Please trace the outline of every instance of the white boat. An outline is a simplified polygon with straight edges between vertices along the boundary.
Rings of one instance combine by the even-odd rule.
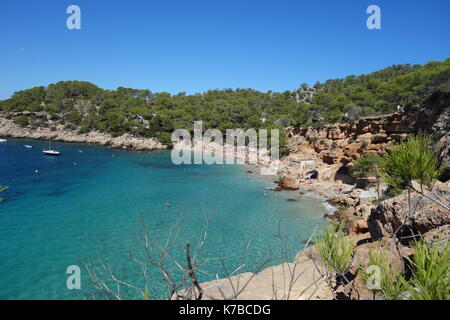
[[[43,150],[43,153],[50,156],[59,156],[60,154],[60,152],[55,150]]]
[[[49,142],[49,146],[48,150],[43,150],[42,152],[47,155],[52,156],[59,156],[60,154],[60,152],[56,150],[53,150],[51,147],[51,142]]]
[[[4,142],[8,142],[7,141],[6,139],[0,139],[0,143]]]
[[[24,145],[25,148],[33,148],[33,146],[29,145]]]

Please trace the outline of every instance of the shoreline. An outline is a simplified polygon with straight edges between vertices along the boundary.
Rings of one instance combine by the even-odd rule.
[[[289,293],[290,298],[301,299],[308,299],[309,296],[315,299],[330,299],[330,294],[324,282],[319,282],[319,291],[306,289],[310,284],[319,281],[316,276],[316,266],[312,259],[307,255],[311,247],[299,246],[293,262],[290,258],[279,264],[267,267],[254,274],[255,280],[249,285],[249,289],[245,291],[244,297],[252,298],[257,297],[268,299],[273,292],[266,289],[267,285],[271,283],[277,288],[277,294],[285,295],[284,280],[282,284],[277,280],[274,282],[272,275],[276,275],[276,278],[281,278],[286,272],[285,268],[294,268],[294,266],[305,273],[305,279],[297,283],[292,293]],[[271,175],[265,176],[258,173],[264,165],[260,163],[256,164],[251,164],[245,163],[240,165],[243,170],[243,174],[249,178],[256,179],[264,183],[273,193],[282,192],[289,194],[300,202],[303,197],[307,197],[321,202],[325,213],[323,219],[339,210],[338,208],[331,205],[328,201],[339,194],[332,190],[336,183],[332,183],[327,181],[315,181],[310,184],[301,183],[297,190],[288,190],[276,191],[275,188],[279,185],[277,182],[282,174],[282,169],[291,167],[284,163],[276,175]],[[18,133],[6,136],[14,138],[23,139],[45,140],[47,136],[58,137],[54,141],[84,143],[109,147],[131,151],[147,150],[151,151],[162,150],[157,148],[150,149],[142,149],[137,145],[130,144],[112,145],[109,141],[100,143],[90,140],[85,137],[92,137],[92,133],[83,135],[80,140],[80,135],[68,136],[66,132],[59,133],[47,130],[36,133],[25,130]],[[215,290],[224,286],[229,281],[226,279],[213,279],[200,284],[207,287],[207,295],[214,298],[216,294]],[[246,277],[247,273],[239,273],[232,277],[230,281],[239,281],[242,277]],[[0,137],[3,137],[5,131],[0,128]],[[195,153],[195,149],[190,151]],[[119,139],[124,137],[120,135]]]
[[[49,140],[61,142],[82,143],[86,143],[91,145],[104,146],[109,148],[136,151],[144,151],[165,150],[169,148],[154,138],[144,138],[135,136],[128,133],[115,137],[107,133],[92,131],[88,133],[80,133],[75,130],[66,130],[60,125],[53,131],[48,128],[37,127],[35,130],[28,127],[21,127],[15,124],[11,120],[0,117],[0,138],[11,138],[37,140]]]
[[[261,175],[254,171],[260,170],[260,166],[256,165],[245,164],[241,166],[243,166],[245,171],[255,179],[264,183],[268,185],[268,190],[275,192],[282,192],[293,195],[292,199],[296,198],[296,201],[301,202],[302,198],[305,197],[318,201],[321,203],[325,210],[324,219],[327,219],[327,216],[335,214],[340,208],[332,205],[327,201],[337,195],[330,192],[326,193],[325,194],[321,188],[326,189],[330,187],[325,183],[320,183],[313,185],[301,185],[298,190],[285,190],[279,191],[273,190],[279,185],[277,181],[278,181],[281,175],[280,173],[273,175]]]
[[[0,138],[26,139],[43,141],[50,140],[58,142],[75,143],[83,143],[95,146],[101,146],[113,149],[132,151],[159,151],[172,149],[153,138],[146,138],[134,136],[128,133],[115,137],[107,133],[92,131],[88,133],[80,133],[75,130],[66,130],[60,125],[53,131],[48,128],[39,127],[35,129],[28,127],[22,127],[16,124],[12,120],[0,117]],[[248,163],[249,150],[247,146],[246,148],[233,150],[225,148],[221,148],[224,156],[232,155],[235,159],[245,160],[245,164],[238,164],[244,167],[246,171],[251,171],[257,179],[263,181],[273,190],[278,186],[277,182],[280,178],[282,170],[290,166],[285,164],[279,168],[277,173],[272,175],[261,175],[256,172],[263,168],[267,168],[270,161],[267,156],[267,152],[260,154],[257,163]],[[301,185],[299,189],[291,192],[297,192],[296,197],[299,201],[304,196],[320,200],[328,214],[332,214],[340,208],[329,205],[328,200],[336,195],[329,192],[332,184],[324,182],[315,182],[315,184],[307,185]],[[211,153],[219,147],[213,142],[203,142],[203,152]],[[186,146],[174,144],[173,149],[182,149]],[[199,151],[194,147],[189,149],[193,152]]]

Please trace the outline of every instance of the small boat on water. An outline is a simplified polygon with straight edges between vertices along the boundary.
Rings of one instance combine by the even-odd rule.
[[[43,150],[43,153],[50,156],[59,156],[60,154],[60,152],[55,150]]]
[[[33,146],[29,145],[24,145],[25,148],[33,148]]]
[[[7,141],[6,139],[0,139],[0,143],[4,142],[8,142]]]
[[[60,154],[60,152],[56,150],[52,149],[51,145],[51,141],[49,142],[49,146],[48,150],[43,150],[42,152],[47,155],[50,156],[59,156]]]

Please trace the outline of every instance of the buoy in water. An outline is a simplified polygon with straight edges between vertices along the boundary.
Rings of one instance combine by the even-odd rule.
[[[40,172],[36,169],[35,172],[36,173]]]
[[[171,203],[170,202],[166,202],[166,207],[170,207],[171,205]]]

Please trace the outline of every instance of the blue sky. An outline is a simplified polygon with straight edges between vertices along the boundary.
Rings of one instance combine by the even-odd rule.
[[[119,86],[149,89],[155,92],[161,91],[194,93],[217,88],[253,88],[263,91],[280,91],[296,89],[303,82],[311,84],[331,78],[371,72],[393,64],[412,63],[423,63],[433,60],[443,60],[450,56],[450,0],[369,0],[340,1],[330,0],[304,1],[228,0],[224,1],[208,0],[161,1],[145,0],[110,1],[102,0],[29,0],[1,0],[0,5],[0,99],[8,98],[14,91],[64,80],[83,80],[92,82],[104,88],[113,89]],[[380,5],[382,12],[382,30],[368,30],[366,26],[366,8],[372,4]],[[66,8],[73,3],[81,7],[82,30],[67,30],[66,25]]]

